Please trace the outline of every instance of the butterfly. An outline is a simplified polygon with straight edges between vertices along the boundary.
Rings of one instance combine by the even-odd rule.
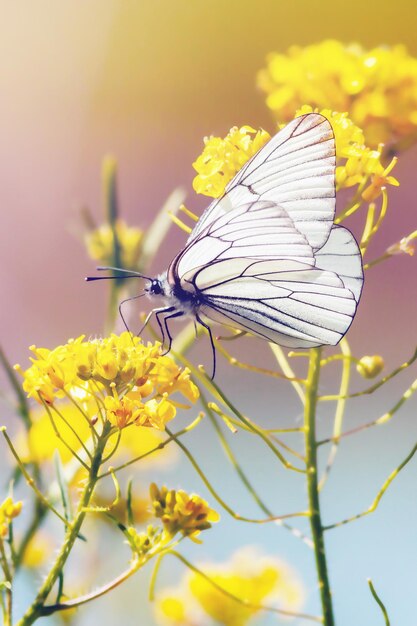
[[[162,300],[163,306],[153,309],[147,319],[154,314],[160,327],[163,342],[167,339],[169,352],[172,342],[168,321],[189,315],[208,331],[215,361],[214,341],[210,321],[247,332],[284,347],[295,349],[337,344],[347,331],[354,317],[363,286],[362,260],[358,245],[350,231],[334,223],[335,209],[335,141],[331,123],[320,114],[310,113],[296,118],[284,127],[248,161],[228,184],[222,196],[212,202],[197,222],[184,247],[173,259],[166,272],[154,278],[142,276],[150,281],[144,290],[152,300]]]

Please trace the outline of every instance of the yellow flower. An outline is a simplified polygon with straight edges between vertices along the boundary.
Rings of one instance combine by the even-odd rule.
[[[113,396],[105,396],[104,403],[107,413],[107,417],[110,422],[118,428],[122,429],[137,419],[143,410],[143,406],[140,402],[139,406],[127,396],[121,397],[121,398]]]
[[[12,520],[20,514],[22,509],[23,503],[22,501],[13,501],[12,497],[8,496],[0,505],[0,538],[4,538],[7,534],[9,525]]]
[[[183,491],[169,490],[165,487],[158,488],[156,484],[152,483],[150,487],[150,494],[154,511],[154,515],[162,520],[165,530],[170,536],[174,536],[176,533],[180,532],[194,540],[201,531],[211,528],[212,524],[218,521],[220,517],[217,512],[210,508],[207,502],[194,493],[190,495]]]
[[[143,239],[143,231],[137,228],[128,226],[123,220],[118,219],[115,224],[117,240],[120,247],[120,256],[121,266],[126,269],[137,269],[137,265],[141,254]],[[103,265],[111,265],[113,261],[114,245],[114,236],[112,228],[109,224],[104,224],[96,229],[89,231],[85,236],[85,241],[88,253],[91,258]]]
[[[257,131],[248,125],[240,128],[234,126],[224,139],[212,136],[203,138],[205,146],[202,153],[192,165],[198,174],[193,181],[193,188],[197,193],[216,198],[222,194],[227,184],[248,160],[270,139],[270,135],[265,131],[261,129]]]
[[[393,168],[398,160],[394,157],[391,161],[389,165],[384,169],[380,168],[380,170],[375,172],[372,177],[370,185],[364,190],[362,194],[362,198],[367,202],[372,202],[378,198],[382,190],[388,185],[399,186],[399,181],[392,176],[389,176],[389,173]]]
[[[278,120],[287,122],[292,119],[294,110],[306,103],[319,108],[329,107],[337,111],[349,111],[353,122],[363,129],[371,146],[398,140],[417,132],[417,60],[409,55],[404,46],[378,47],[368,51],[357,45],[343,45],[340,41],[326,40],[320,43],[303,47],[291,46],[285,54],[272,53],[267,58],[266,67],[258,73],[258,86],[265,92],[267,105],[276,115]]]
[[[378,355],[371,356],[363,356],[359,361],[357,365],[357,370],[360,375],[365,378],[370,379],[375,377],[380,374],[384,367],[384,361],[382,357]]]
[[[199,391],[197,387],[192,381],[190,377],[190,371],[187,367],[181,370],[173,360],[165,356],[159,358],[152,373],[155,380],[155,385],[159,394],[171,394],[177,391],[181,393],[191,402],[195,402],[199,397]]]
[[[287,566],[275,558],[263,556],[257,551],[251,548],[246,548],[235,553],[230,562],[223,564],[210,564],[201,567],[211,580],[235,596],[255,606],[246,607],[217,590],[206,580],[197,574],[193,574],[189,579],[189,586],[193,595],[207,614],[213,619],[224,626],[243,626],[261,610],[258,606],[265,603],[278,605],[281,609],[294,610],[299,607],[302,601],[302,590],[301,585]]]
[[[234,600],[215,588],[212,584],[197,573],[185,574],[177,587],[163,590],[156,603],[155,612],[157,622],[165,626],[176,626],[180,624],[197,626],[207,624],[208,616],[217,623],[226,626],[244,626],[262,610],[259,605],[275,606],[284,610],[295,611],[299,610],[303,602],[303,589],[298,579],[285,563],[273,557],[265,556],[254,548],[246,547],[237,551],[228,562],[217,564],[199,564],[199,568],[214,582],[233,595],[252,606],[246,606]]]
[[[164,397],[159,401],[152,399],[147,401],[139,418],[137,424],[140,426],[148,426],[153,427],[159,430],[164,430],[165,425],[175,417],[176,411],[174,404]]]

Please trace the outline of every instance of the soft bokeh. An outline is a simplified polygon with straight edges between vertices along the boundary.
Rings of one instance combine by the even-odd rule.
[[[368,46],[403,43],[417,56],[414,1],[399,0],[395,3],[363,2],[253,2],[246,0],[142,0],[136,3],[111,0],[60,2],[41,0],[35,3],[2,3],[0,90],[1,184],[0,276],[2,289],[1,340],[11,360],[26,363],[29,344],[52,347],[83,333],[94,335],[102,333],[106,285],[83,283],[83,277],[95,269],[81,242],[81,208],[88,206],[99,222],[101,214],[100,168],[104,154],[115,154],[119,164],[119,198],[127,222],[145,228],[174,187],[185,184],[188,192],[187,207],[198,212],[205,203],[192,192],[193,162],[201,151],[203,136],[213,133],[224,136],[232,125],[248,124],[274,132],[274,123],[254,83],[269,51],[284,52],[292,43],[307,44],[331,37]],[[413,583],[417,553],[415,538],[416,500],[414,465],[410,465],[386,494],[376,514],[326,536],[339,626],[374,623],[382,620],[368,590],[365,579],[370,575],[389,609],[393,624],[414,626]],[[382,353],[389,368],[404,361],[417,344],[417,258],[398,256],[368,272],[363,298],[349,338],[357,355]],[[390,471],[401,462],[416,440],[415,410],[412,403],[385,430],[369,431],[344,443],[324,498],[325,519],[331,522],[366,508]],[[224,560],[243,543],[257,544],[290,563],[298,570],[308,591],[305,609],[318,612],[312,552],[281,529],[240,524],[225,516],[200,547],[185,550],[192,560]],[[279,406],[279,419],[287,425],[301,412],[283,384],[243,374],[220,363],[218,379],[249,415],[272,422]],[[402,154],[395,173],[402,187],[390,191],[390,215],[368,258],[377,257],[390,245],[416,228],[415,176],[417,149]],[[233,440],[256,485],[278,513],[302,508],[302,483],[265,462],[262,446]],[[137,624],[147,598],[147,576],[143,571],[112,596],[80,611],[75,624],[86,625],[94,618],[105,626],[121,621],[127,626]],[[236,496],[239,485],[219,454],[219,444],[204,425],[189,438],[204,467],[238,508],[250,512],[250,500]],[[383,389],[376,399],[364,398],[351,405],[347,415],[348,425],[375,418],[394,404],[411,380],[410,373]],[[184,462],[172,475],[173,485],[207,495],[191,467]],[[175,228],[158,256],[155,271],[162,271],[186,236]],[[109,554],[98,583],[120,572],[126,555]],[[267,346],[257,341],[256,362],[273,364]],[[190,356],[197,363],[210,358],[203,339]],[[252,359],[253,343],[233,346],[241,356]],[[166,565],[162,576],[168,585],[177,575]],[[25,586],[18,606],[25,607],[31,593]],[[140,624],[152,624],[154,619],[143,612]],[[273,617],[264,617],[264,623],[276,623]],[[94,562],[85,566],[94,573]],[[322,421],[330,416],[327,406]]]

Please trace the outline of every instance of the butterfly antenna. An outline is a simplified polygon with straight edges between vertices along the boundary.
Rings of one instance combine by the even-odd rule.
[[[105,276],[101,277],[89,276],[84,279],[89,282],[100,280],[122,279],[133,278],[141,278],[150,281],[153,279],[138,272],[121,268],[106,266],[100,266],[96,267],[97,271],[108,271],[119,272],[123,275],[111,276]]]

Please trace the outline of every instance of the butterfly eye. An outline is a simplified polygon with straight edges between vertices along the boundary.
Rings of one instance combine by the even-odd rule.
[[[152,294],[158,295],[162,293],[162,286],[159,280],[153,280],[151,286],[150,290]]]

